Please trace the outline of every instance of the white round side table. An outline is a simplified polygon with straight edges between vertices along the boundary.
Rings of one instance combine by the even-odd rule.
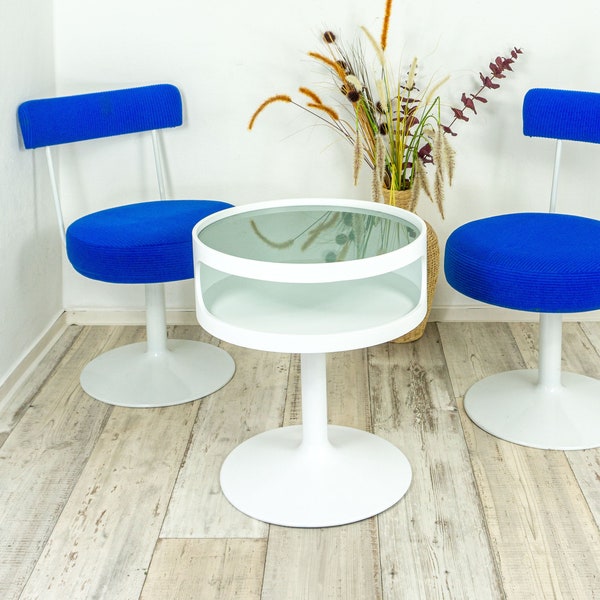
[[[240,346],[267,351],[301,353],[302,425],[279,428],[256,435],[236,447],[222,464],[221,485],[224,495],[237,509],[254,518],[280,526],[319,527],[339,525],[368,518],[392,506],[406,493],[411,481],[411,466],[402,452],[387,441],[366,431],[327,424],[326,353],[361,348],[389,341],[415,328],[426,314],[426,236],[424,222],[414,214],[399,208],[357,200],[325,199],[298,199],[263,202],[226,209],[204,219],[193,230],[197,319],[202,327],[214,336]]]

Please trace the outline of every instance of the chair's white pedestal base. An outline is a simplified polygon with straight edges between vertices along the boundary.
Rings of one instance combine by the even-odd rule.
[[[487,432],[504,440],[526,446],[543,449],[574,450],[600,447],[600,381],[581,375],[570,373],[562,373],[562,385],[550,388],[538,385],[538,370],[519,370],[497,374],[486,378],[473,385],[465,395],[464,403],[465,411],[474,423]]]
[[[226,384],[234,374],[235,364],[229,354],[216,346],[191,340],[173,340],[169,339],[166,350],[155,354],[149,353],[145,342],[118,347],[99,356],[88,364],[81,373],[80,382],[84,391],[94,398],[109,404],[126,407],[145,408],[171,406],[199,399],[214,392]]]
[[[411,467],[403,453],[389,442],[367,432],[347,427],[329,425],[327,429],[328,444],[302,446],[302,426],[291,426],[264,432],[246,441],[232,451],[223,464],[221,472],[221,485],[224,495],[240,511],[252,517],[272,524],[297,527],[324,527],[352,523],[375,515],[395,504],[407,492],[411,479]]]

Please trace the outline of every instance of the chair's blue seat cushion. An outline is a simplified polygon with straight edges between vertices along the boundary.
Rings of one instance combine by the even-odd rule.
[[[84,276],[101,281],[115,283],[159,283],[193,278],[192,229],[196,223],[212,213],[233,206],[225,202],[204,200],[164,200],[125,205],[89,214],[72,223],[66,233],[67,255],[74,268]]]
[[[451,234],[446,244],[444,269],[447,280],[452,287],[467,296],[492,305],[534,312],[563,313],[586,311],[600,308],[600,221],[572,215],[544,213],[517,213],[486,218],[465,224]]]

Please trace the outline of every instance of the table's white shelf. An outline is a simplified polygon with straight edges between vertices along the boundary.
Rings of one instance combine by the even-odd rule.
[[[389,341],[413,329],[426,314],[426,264],[425,223],[416,215],[393,207],[354,200],[307,199],[266,202],[224,210],[200,222],[193,232],[197,318],[206,331],[228,342],[255,349],[301,354],[303,425],[264,432],[242,443],[225,459],[220,476],[223,493],[237,509],[255,518],[280,525],[303,527],[333,526],[368,518],[392,506],[406,493],[412,476],[409,462],[398,448],[369,432],[327,424],[326,352],[355,349]],[[340,212],[339,224],[352,223],[379,223],[378,235],[362,249],[363,255],[328,262],[340,238],[318,240],[307,253],[291,244],[284,246],[270,240],[293,239],[310,230],[319,211],[324,215]]]
[[[205,288],[198,304],[199,320],[213,335],[241,346],[262,350],[296,353],[307,352],[329,352],[353,349],[374,345],[398,336],[419,323],[425,315],[425,307],[419,304],[420,290],[414,283],[397,273],[388,273],[367,279],[321,283],[286,283],[256,280],[230,275]]]

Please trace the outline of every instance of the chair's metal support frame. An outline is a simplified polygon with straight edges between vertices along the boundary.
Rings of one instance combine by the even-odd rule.
[[[561,386],[562,327],[562,314],[539,313],[539,334],[538,385],[550,390]],[[562,152],[562,140],[556,140],[554,164],[550,198],[549,213],[555,213],[557,209],[557,202],[559,175]]]
[[[47,146],[45,148],[45,153],[48,170],[57,220],[58,222],[59,230],[63,244],[66,248],[65,227],[61,201],[59,193],[56,170],[55,170],[51,147]]]
[[[556,142],[553,174],[551,190],[549,212],[552,213],[556,212],[557,206],[558,185],[559,179],[559,173],[562,154],[562,140],[557,140]]]
[[[148,352],[154,356],[167,350],[167,331],[166,314],[165,285],[162,283],[145,285],[146,319],[146,325],[148,348]],[[159,196],[161,201],[166,201],[165,172],[165,168],[164,161],[161,149],[159,133],[157,130],[152,130],[151,134],[155,166]]]

